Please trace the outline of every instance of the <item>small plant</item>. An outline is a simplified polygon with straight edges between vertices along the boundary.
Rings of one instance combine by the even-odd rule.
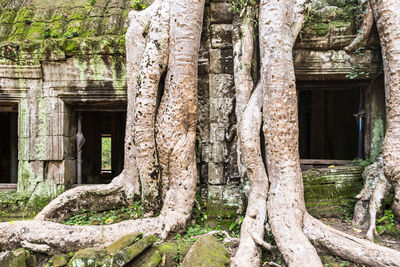
[[[75,30],[71,30],[73,31],[69,31],[64,34],[64,38],[65,37],[68,39],[79,36],[79,32]]]
[[[247,6],[253,6],[257,4],[257,1],[253,0],[233,0],[231,3],[231,7],[233,12],[237,14],[241,17],[243,14]]]
[[[143,10],[149,6],[149,1],[143,0],[132,0],[131,3],[131,8],[135,9],[136,10]]]
[[[230,226],[229,227],[229,231],[233,233],[233,236],[241,234],[240,233],[240,231],[241,225],[244,219],[244,216],[240,216],[236,221],[232,222]]]
[[[370,161],[359,158],[355,158],[354,160],[353,158],[352,164],[354,165],[363,166],[361,167],[366,167],[372,164],[371,163]]]
[[[389,234],[394,235],[398,235],[399,234],[399,230],[396,228],[395,221],[395,217],[391,209],[389,209],[384,211],[384,215],[379,219],[376,222],[376,227],[378,234],[388,233]]]

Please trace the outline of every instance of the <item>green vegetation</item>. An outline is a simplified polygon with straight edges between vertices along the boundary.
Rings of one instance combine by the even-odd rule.
[[[354,160],[353,158],[352,164],[357,166],[366,167],[372,164],[373,163],[368,160],[366,160],[359,158],[355,158]]]
[[[242,16],[243,13],[247,6],[254,6],[258,4],[259,3],[255,0],[233,0],[231,3],[232,11],[240,16]]]
[[[354,65],[353,64],[351,71],[345,76],[351,79],[355,79],[360,77],[367,78],[369,77],[370,73],[368,71],[361,68],[361,64],[356,62]],[[364,56],[364,53],[366,48],[364,46],[360,46],[355,52],[354,50],[354,54],[356,57],[356,61]]]
[[[84,209],[79,212],[71,217],[66,221],[63,222],[63,224],[70,225],[103,225],[115,223],[125,220],[132,219],[136,219],[142,217],[144,213],[139,200],[133,205],[129,207],[123,207],[119,209],[115,209],[101,212],[95,211],[89,211]]]
[[[102,170],[111,170],[112,166],[111,167],[112,162],[111,147],[111,141],[112,143],[111,137],[102,137],[102,147],[101,151],[102,155],[101,157],[102,161]]]
[[[131,3],[131,8],[135,9],[136,10],[143,10],[147,8],[151,3],[151,1],[147,0],[132,0]]]
[[[382,234],[385,233],[391,235],[400,235],[400,230],[396,227],[395,222],[395,217],[392,210],[388,209],[384,211],[384,215],[376,221],[376,227],[378,234]]]

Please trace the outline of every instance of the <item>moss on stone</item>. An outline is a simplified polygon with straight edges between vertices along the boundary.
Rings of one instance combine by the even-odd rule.
[[[79,7],[74,9],[73,10],[69,18],[71,20],[85,20],[87,15],[87,9],[86,9],[83,7]]]
[[[133,233],[132,233],[125,235],[119,239],[112,243],[108,246],[106,248],[107,252],[112,255],[116,254],[118,252],[124,248],[131,245],[135,242],[142,238],[143,234],[144,233],[135,232]]]
[[[30,40],[40,39],[44,39],[46,35],[46,32],[48,32],[48,27],[46,23],[45,23],[36,22],[31,25],[30,26],[28,29],[26,38]]]
[[[114,255],[113,260],[116,264],[123,265],[129,262],[140,254],[147,248],[153,244],[156,240],[156,238],[153,234],[142,239],[130,246],[125,248]]]
[[[51,257],[51,261],[54,266],[55,267],[59,267],[66,266],[68,262],[67,263],[67,258],[63,255],[59,254],[57,255],[53,255],[55,256]]]
[[[87,248],[83,249],[76,252],[73,257],[68,264],[69,267],[90,267],[101,266],[101,263],[107,255],[107,251],[103,249]]]
[[[192,246],[180,266],[183,267],[189,267],[193,266],[202,267],[214,267],[229,266],[230,260],[229,254],[226,248],[221,244],[218,241],[215,237],[208,235],[204,236],[201,236]]]
[[[9,24],[13,23],[17,13],[16,10],[10,9],[3,9],[5,10],[1,10],[0,20],[0,24]]]
[[[22,7],[24,8],[19,8],[15,18],[15,22],[17,22],[29,24],[32,22],[32,19],[34,15],[35,10],[34,7]]]

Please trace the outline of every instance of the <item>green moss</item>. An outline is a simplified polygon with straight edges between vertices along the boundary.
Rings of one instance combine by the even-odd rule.
[[[131,245],[138,240],[142,238],[143,234],[144,233],[133,232],[135,233],[132,233],[125,235],[119,239],[113,242],[113,243],[106,247],[107,252],[111,255],[114,255],[121,250],[126,247]]]
[[[24,40],[29,29],[29,26],[25,23],[21,22],[19,23],[15,23],[13,26],[11,34],[8,39],[8,40],[13,41],[20,41]]]
[[[30,40],[41,39],[45,39],[46,35],[46,32],[48,32],[48,25],[45,23],[34,22],[28,29],[28,30],[26,38]],[[47,36],[49,36],[48,34]]]
[[[208,235],[201,237],[195,242],[191,248],[183,261],[180,266],[183,267],[189,267],[193,266],[202,267],[214,267],[229,266],[230,261],[230,257],[228,252],[226,248],[221,244],[218,241],[215,237]]]
[[[73,9],[73,10],[69,18],[71,20],[85,20],[86,18],[87,13],[87,9],[86,9],[82,7],[83,8],[77,8]]]
[[[15,22],[25,23],[28,24],[32,22],[32,19],[34,15],[35,9],[32,7],[26,7],[18,9],[18,13],[16,15]]]
[[[65,26],[65,22],[60,20],[56,21],[55,21],[49,25],[49,36],[52,38],[59,38],[63,36],[63,34]]]
[[[63,255],[57,254],[59,255],[54,255],[51,259],[52,264],[53,262],[54,267],[59,267],[67,265],[68,262],[67,261],[66,257]]]
[[[9,24],[13,23],[17,12],[15,11],[17,10],[8,9],[4,9],[1,14],[0,17],[0,24]]]
[[[121,265],[125,263],[125,264],[129,262],[140,254],[147,248],[153,244],[156,240],[156,238],[153,234],[142,239],[130,246],[125,248],[114,255],[114,261]]]
[[[64,50],[67,56],[69,56],[73,54],[75,52],[79,51],[80,47],[79,42],[79,40],[75,39],[67,39],[65,43]]]
[[[29,207],[33,209],[34,210],[42,210],[51,200],[51,198],[47,197],[37,196],[39,195],[34,195],[29,201]]]

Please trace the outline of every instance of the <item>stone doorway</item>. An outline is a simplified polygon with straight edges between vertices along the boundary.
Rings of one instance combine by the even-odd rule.
[[[0,106],[0,173],[0,185],[1,183],[0,189],[5,187],[10,188],[11,185],[16,188],[17,179],[18,175],[18,110],[17,106]]]
[[[125,135],[126,111],[104,110],[81,110],[76,113],[77,120],[81,115],[82,131],[85,141],[82,149],[82,160],[81,164],[82,174],[82,183],[87,184],[100,184],[109,183],[112,178],[120,174],[123,169],[124,157],[124,141]]]
[[[364,88],[362,84],[347,82],[336,82],[322,82],[304,83],[298,86],[299,128],[299,145],[300,157],[304,163],[315,164],[335,164],[346,163],[346,160],[352,160],[359,156],[359,147],[363,148],[363,134],[359,144],[359,132],[356,114],[359,112],[360,102],[363,97],[359,98],[363,93]],[[362,132],[365,132],[365,119],[363,119]]]

